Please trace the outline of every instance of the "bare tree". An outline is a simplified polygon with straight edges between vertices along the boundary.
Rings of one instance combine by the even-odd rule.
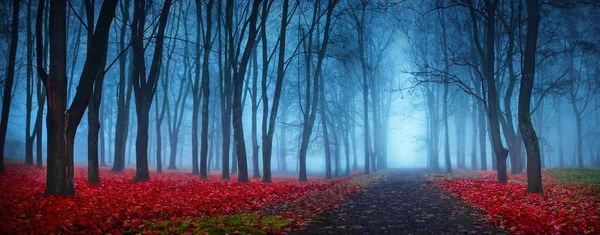
[[[69,109],[67,109],[67,99],[66,95],[67,85],[66,62],[66,1],[50,1],[50,22],[50,33],[50,73],[47,74],[42,64],[42,58],[37,56],[37,68],[39,76],[45,86],[48,100],[47,128],[48,136],[48,161],[46,187],[45,194],[55,195],[60,194],[74,194],[73,175],[73,145],[77,128],[87,107],[97,74],[104,73],[104,66],[106,58],[109,31],[117,4],[117,0],[109,0],[103,2],[91,42],[92,50],[88,52],[77,92]],[[38,54],[43,51],[42,44],[42,18],[45,1],[41,0],[38,7],[36,26],[36,45]]]
[[[126,66],[128,58],[127,53],[125,53],[119,57],[119,80],[117,88],[117,117],[115,129],[114,152],[114,158],[112,172],[121,172],[125,166],[125,152],[127,144],[129,129],[129,116],[133,83],[132,81],[128,82],[126,78],[128,77]],[[125,37],[127,34],[127,27],[129,20],[129,9],[131,4],[131,0],[124,0],[118,5],[120,6],[121,18],[122,24],[121,24],[118,48],[119,51],[125,51]],[[130,67],[133,68],[133,56],[130,57]],[[133,71],[130,68],[130,73]]]
[[[136,105],[137,123],[136,156],[136,175],[131,181],[144,181],[149,179],[147,150],[148,146],[148,138],[149,110],[153,100],[162,60],[164,36],[165,29],[171,4],[171,0],[166,0],[163,6],[160,16],[155,49],[150,70],[148,76],[146,76],[146,69],[144,55],[144,31],[146,26],[145,22],[146,4],[144,0],[134,0],[134,13],[132,25],[133,59],[134,57],[133,76],[133,87]]]
[[[15,65],[16,53],[18,45],[18,36],[19,32],[18,30],[19,16],[20,4],[18,0],[13,0],[13,11],[11,33],[11,40],[9,56],[8,61],[7,76],[5,82],[4,87],[2,107],[2,112],[0,122],[0,153],[3,157],[0,157],[0,172],[4,172],[4,151],[8,121],[10,109],[12,98],[12,92],[14,80]]]
[[[519,97],[518,116],[519,128],[523,136],[523,140],[527,151],[527,173],[528,185],[527,189],[529,192],[542,193],[542,182],[540,158],[540,150],[537,136],[535,131],[531,122],[530,108],[531,94],[533,89],[535,70],[538,30],[540,18],[539,11],[539,4],[537,0],[527,0],[527,32],[522,76]]]

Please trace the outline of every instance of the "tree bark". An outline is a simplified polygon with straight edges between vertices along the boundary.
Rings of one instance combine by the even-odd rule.
[[[218,48],[218,59],[222,66],[219,66],[220,89],[221,107],[221,112],[222,145],[222,161],[223,163],[221,180],[230,180],[229,163],[230,147],[231,111],[231,105],[232,93],[231,86],[230,54],[233,54],[233,49],[228,40],[231,30],[228,30],[232,23],[232,17],[226,17],[225,28],[226,40],[222,40],[221,25],[222,11],[218,10],[218,19],[217,23],[219,47]],[[218,0],[217,4],[217,8],[222,9],[222,0]],[[223,42],[225,42],[224,54],[222,48]],[[225,57],[223,62],[223,53]]]
[[[95,30],[90,41],[93,49],[88,53],[78,88],[70,108],[67,110],[66,44],[66,1],[51,1],[50,6],[50,54],[50,74],[46,73],[42,64],[42,57],[37,58],[38,75],[44,84],[47,92],[48,104],[47,126],[48,134],[48,162],[45,194],[50,195],[64,194],[71,195],[75,193],[73,182],[73,144],[77,128],[87,107],[96,77],[100,73],[104,73],[103,61],[106,57],[109,30],[115,13],[117,0],[108,0],[103,2]],[[44,4],[44,0],[39,2],[36,24],[36,35],[37,55],[43,51],[42,44],[41,26]]]
[[[519,96],[518,113],[519,126],[527,152],[527,179],[528,185],[527,189],[529,192],[542,193],[542,180],[540,158],[540,149],[536,133],[531,122],[530,108],[531,94],[533,89],[535,70],[538,31],[540,18],[539,11],[539,5],[537,0],[526,0],[528,17],[527,18],[527,32],[524,61],[523,66],[523,72]]]
[[[119,59],[119,81],[117,89],[117,117],[115,130],[114,155],[113,167],[111,171],[116,172],[121,172],[125,167],[125,152],[127,144],[129,129],[129,111],[132,88],[132,82],[127,83],[126,75],[127,77],[126,65],[128,57],[126,52]],[[119,51],[125,50],[125,36],[127,32],[127,27],[124,26],[128,24],[129,18],[129,11],[131,0],[122,0],[120,6],[122,24],[120,32],[119,44]],[[130,62],[130,67],[133,67],[133,61]],[[131,56],[131,60],[133,60],[133,56]],[[131,68],[129,72],[133,72]]]
[[[204,50],[202,72],[202,92],[203,96],[202,113],[201,147],[201,151],[200,156],[201,160],[200,167],[200,179],[207,179],[207,169],[208,141],[209,108],[210,86],[209,80],[210,76],[209,69],[209,61],[210,53],[212,46],[211,40],[212,34],[212,7],[214,3],[214,0],[209,0],[206,8],[207,16],[206,29],[204,41]],[[195,119],[194,122],[198,122]]]
[[[33,80],[33,37],[32,33],[31,12],[31,0],[27,4],[27,25],[26,42],[27,58],[26,85],[26,126],[25,131],[26,135],[25,142],[26,149],[25,154],[25,165],[33,165],[33,146],[36,135],[35,128],[32,134],[31,127],[31,117],[33,102],[34,87]]]
[[[242,118],[242,95],[244,80],[250,56],[256,41],[257,31],[257,27],[258,9],[262,1],[258,0],[253,2],[252,6],[252,10],[247,20],[249,32],[241,59],[238,64],[237,58],[230,58],[236,64],[232,65],[233,73],[233,119],[234,137],[236,149],[238,165],[238,182],[249,182],[247,166],[247,159]],[[233,18],[233,0],[228,0],[227,3],[228,14],[225,18]],[[234,45],[234,38],[232,33],[229,36],[230,45]],[[229,26],[229,30],[233,30],[233,28]],[[238,47],[237,51],[241,51]]]
[[[146,4],[144,0],[135,0],[134,15],[132,25],[132,38],[134,54],[133,83],[133,87],[136,103],[137,125],[136,152],[136,174],[132,181],[145,181],[149,179],[148,164],[148,138],[149,110],[151,105],[155,90],[156,83],[158,79],[162,60],[165,29],[171,5],[171,0],[166,0],[163,6],[160,16],[155,49],[148,77],[146,78],[146,68],[144,60],[144,49],[143,36],[145,28],[145,22]]]
[[[252,158],[253,178],[260,178],[259,159],[259,151],[257,127],[258,96],[258,65],[257,48],[256,44],[252,53],[252,74],[251,95],[251,130]],[[261,51],[263,51],[262,55],[263,59],[263,67],[262,76],[263,78],[267,76],[268,70],[267,55],[266,42],[267,38],[266,37],[265,28],[261,27],[260,35],[263,46]],[[263,22],[266,17],[265,14],[267,10],[263,10]],[[263,2],[263,9],[266,9],[267,4]]]
[[[14,80],[15,65],[16,53],[18,45],[18,30],[19,16],[20,4],[18,0],[13,0],[13,7],[11,35],[11,41],[8,61],[7,76],[5,81],[4,88],[2,107],[2,112],[0,122],[0,173],[5,171],[4,166],[4,152],[8,121],[10,109],[12,98],[12,92]]]
[[[325,179],[332,179],[331,170],[331,153],[329,139],[329,135],[327,123],[327,118],[325,110],[326,109],[325,104],[326,100],[325,99],[325,91],[324,80],[322,77],[319,81],[319,90],[322,90],[319,94],[319,110],[323,135],[324,146],[325,158]]]

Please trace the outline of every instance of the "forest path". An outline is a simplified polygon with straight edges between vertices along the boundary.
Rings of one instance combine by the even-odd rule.
[[[309,223],[299,231],[292,232],[291,234],[503,234],[503,233],[484,223],[482,217],[472,208],[462,203],[456,198],[445,193],[432,182],[427,179],[425,172],[418,170],[391,170],[383,174],[388,175],[372,186],[356,195],[352,199],[339,207],[325,212],[317,216]]]

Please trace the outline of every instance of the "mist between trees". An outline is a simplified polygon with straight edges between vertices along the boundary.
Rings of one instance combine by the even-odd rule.
[[[88,164],[88,182],[99,183],[98,167],[109,167],[117,173],[126,168],[136,168],[135,181],[149,180],[151,168],[159,172],[180,169],[206,179],[209,171],[225,180],[236,173],[239,182],[247,182],[251,176],[270,183],[272,174],[297,175],[301,182],[313,177],[341,177],[356,172],[370,173],[393,167],[418,167],[447,172],[457,169],[498,170],[498,181],[507,182],[507,170],[516,175],[527,170],[530,192],[541,192],[541,167],[600,167],[600,96],[599,37],[600,5],[595,1],[442,0],[424,1],[346,0],[263,0],[247,1],[221,0],[177,1],[112,0],[98,1],[16,1],[0,3],[1,26],[2,50],[3,98],[0,147],[4,159],[22,158],[27,165],[47,166],[46,194],[73,194],[73,164]]]

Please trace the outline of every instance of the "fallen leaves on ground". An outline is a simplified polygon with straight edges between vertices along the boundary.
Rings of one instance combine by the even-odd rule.
[[[436,179],[437,184],[445,190],[457,195],[473,207],[486,212],[488,222],[513,234],[600,234],[600,200],[599,196],[600,192],[594,185],[586,184],[560,184],[545,170],[542,178],[544,182],[543,188],[544,194],[527,193],[526,188],[526,174],[511,176],[509,182],[504,184],[493,181],[496,176],[494,172],[476,172],[472,173],[477,180],[469,179],[465,177],[452,179]]]
[[[74,180],[76,196],[42,196],[45,185],[46,170],[17,164],[6,164],[6,173],[0,175],[0,231],[8,233],[46,233],[55,232],[78,233],[113,233],[135,227],[144,226],[147,221],[155,220],[176,221],[188,218],[211,217],[209,216],[258,213],[269,207],[306,200],[310,203],[286,212],[312,215],[350,196],[366,186],[349,182],[357,176],[335,180],[313,179],[307,182],[299,182],[294,178],[273,178],[274,183],[261,183],[259,179],[251,179],[251,183],[236,183],[234,176],[231,181],[219,180],[220,175],[210,175],[208,180],[201,181],[198,176],[183,172],[151,173],[151,180],[144,182],[129,182],[135,174],[135,170],[127,169],[121,173],[110,172],[108,168],[100,168],[101,184],[87,184],[87,168],[76,166]],[[320,201],[310,200],[317,195],[325,195],[329,200]],[[284,213],[285,218],[295,218]]]

